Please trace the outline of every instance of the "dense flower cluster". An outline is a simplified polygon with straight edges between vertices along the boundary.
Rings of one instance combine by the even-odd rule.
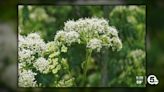
[[[48,67],[49,69],[49,64],[47,60],[45,58],[41,57],[37,59],[35,63],[34,61],[34,64],[33,64],[36,69],[42,73],[48,73],[49,71]]]
[[[19,47],[18,45],[19,49],[18,47],[19,53],[18,52],[19,56],[19,62],[26,62],[30,64],[31,64],[31,61],[33,61],[35,57],[34,57],[35,55],[40,56],[41,56],[42,52],[45,50],[46,46],[46,45],[43,40],[43,39],[40,38],[39,34],[35,33],[32,33],[30,34],[26,37],[19,35]]]
[[[74,42],[77,37],[78,38],[80,38],[80,42],[79,39],[76,40],[77,41],[84,44],[88,44],[88,46],[86,46],[94,50],[100,51],[100,50],[103,46],[107,46],[111,48],[112,48],[113,51],[117,50],[117,51],[121,49],[122,48],[122,44],[121,41],[118,36],[118,32],[115,28],[108,25],[108,21],[102,18],[103,19],[99,18],[82,18],[76,21],[70,20],[66,22],[65,23],[64,27],[64,31],[59,31],[58,33],[60,33],[62,32],[62,36],[63,35],[65,34],[63,32],[68,33],[71,32],[77,32],[76,34],[80,35],[78,36],[74,36],[74,40],[73,40]],[[98,46],[100,47],[95,48],[95,46],[90,44],[92,43],[100,45]],[[72,35],[70,34],[64,36],[65,37],[68,39],[69,39],[68,35]],[[65,41],[69,43],[70,40]],[[58,34],[57,34],[57,38],[58,38]],[[97,41],[98,39],[100,41]],[[95,40],[96,38],[97,40]],[[96,43],[97,42],[99,43]],[[92,46],[94,47],[91,47]]]
[[[40,69],[45,68],[46,63],[43,62],[45,61],[37,62],[35,62],[37,58],[41,57],[42,55],[42,53],[45,49],[46,45],[39,35],[40,34],[34,33],[32,33],[26,36],[23,36],[19,35],[19,40],[18,44],[19,43],[18,47],[19,63],[19,67],[18,65],[19,71],[19,83],[18,83],[20,87],[33,87],[37,86],[36,79],[35,81],[35,76],[38,74],[34,72],[32,70],[33,67],[31,67],[34,63],[36,68],[37,66],[37,69],[42,70]],[[40,64],[41,67],[38,68],[40,62]],[[44,72],[43,70],[42,72]]]
[[[44,43],[43,39],[40,38],[39,34],[35,33],[32,33],[30,34],[26,37],[19,36],[21,37],[19,37],[20,39],[19,40],[20,44],[19,42],[20,51],[22,48],[26,48],[34,52],[33,53],[33,54],[37,54],[35,53],[40,54],[41,54],[41,53],[45,48],[46,44]]]
[[[113,51],[117,50],[117,51],[121,49],[122,48],[122,44],[120,39],[119,39],[117,30],[113,27],[110,27],[105,19],[91,18],[86,18],[84,19],[80,19],[76,21],[71,20],[66,22],[65,21],[64,29],[57,32],[54,38],[54,41],[49,42],[46,44],[37,33],[32,33],[26,36],[23,36],[19,35],[19,44],[18,48],[19,52],[18,51],[19,57],[19,86],[24,87],[33,87],[38,86],[38,82],[36,78],[39,78],[40,74],[46,76],[53,75],[55,80],[54,81],[56,87],[68,87],[73,86],[74,81],[74,77],[70,74],[68,60],[67,58],[62,56],[63,53],[66,54],[69,48],[72,44],[82,44],[86,46],[86,49],[94,50],[98,52],[100,52],[103,47],[107,47],[112,49]],[[39,83],[39,86],[43,84]]]
[[[21,49],[23,50],[19,51],[19,56],[22,56],[20,57],[19,58],[20,63],[21,62],[25,62],[26,61],[28,63],[32,63],[30,62],[34,60],[34,56],[31,55],[33,54],[31,50]]]
[[[22,87],[36,87],[37,85],[35,78],[36,73],[35,73],[30,70],[24,70],[21,72],[19,72],[19,81],[18,85]]]
[[[106,19],[92,18],[82,18],[76,21],[73,21],[73,20],[65,22],[65,25],[64,30],[69,31],[75,31],[81,33],[89,33],[98,34],[96,33],[102,34],[107,33],[105,32],[109,30],[108,21],[104,20]]]
[[[56,35],[55,37],[55,41],[58,41],[62,43],[63,44],[71,45],[72,43],[79,42],[80,41],[79,36],[79,34],[77,32],[73,31],[67,32],[63,31],[59,31]]]
[[[21,87],[32,87],[43,86],[42,83],[38,83],[38,79],[35,79],[39,76],[41,76],[38,74],[49,75],[47,74],[52,74],[56,76],[57,79],[59,75],[58,74],[61,69],[63,70],[60,72],[64,72],[66,69],[68,72],[68,66],[66,59],[63,58],[61,61],[58,58],[60,54],[60,52],[59,45],[54,42],[54,41],[46,43],[41,38],[39,34],[35,33],[32,33],[26,36],[19,35],[19,44],[18,48],[19,62],[18,66],[19,72],[19,80],[18,85]],[[72,85],[72,81],[68,81],[69,80],[74,77],[71,77],[66,80],[64,76],[63,79],[57,80],[59,81],[55,80],[56,86],[68,86]],[[74,33],[75,32],[71,32],[67,34],[72,34],[73,34],[72,36],[69,35],[68,38],[71,39],[76,38],[76,32],[74,37]],[[63,51],[64,51],[66,47],[62,46]],[[46,57],[45,59],[45,55],[48,55],[47,59]],[[74,42],[73,39],[72,41]],[[58,63],[61,62],[63,63]],[[68,82],[66,82],[67,80]],[[65,84],[62,84],[63,83]]]
[[[94,50],[95,49],[99,52],[102,47],[101,42],[101,40],[94,38],[96,39],[91,39],[87,45],[87,47],[93,49]]]

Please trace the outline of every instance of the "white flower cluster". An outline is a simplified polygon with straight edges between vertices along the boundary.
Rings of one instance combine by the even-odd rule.
[[[82,18],[76,21],[73,21],[73,20],[65,22],[64,30],[69,31],[75,31],[81,33],[85,33],[86,31],[86,33],[90,32],[97,33],[97,32],[101,34],[102,33],[107,33],[105,32],[109,30],[108,21],[104,20],[105,19],[93,18]]]
[[[144,51],[140,49],[135,49],[137,50],[134,50],[129,53],[129,57],[133,57],[131,58],[134,59],[136,61],[140,60],[145,58],[145,52]]]
[[[87,44],[87,47],[95,50],[100,51],[101,48],[105,46],[107,46],[111,48],[112,48],[113,51],[119,51],[122,47],[122,43],[118,36],[118,32],[115,28],[108,25],[108,21],[102,18],[82,18],[76,21],[72,20],[65,22],[64,29],[66,31],[62,31],[63,38],[66,37],[66,38],[69,43],[69,39],[71,41],[68,36],[69,35],[71,34],[69,34],[64,36],[64,34],[63,32],[77,32],[78,35],[79,33],[78,39],[80,35],[80,40],[79,42]],[[75,38],[74,40],[77,38],[75,37],[73,38]],[[60,34],[60,31],[59,32]]]
[[[43,40],[43,39],[40,38],[39,34],[35,33],[32,33],[30,34],[26,37],[24,37],[20,35],[19,36],[19,43],[18,41],[19,45],[18,47],[19,53],[19,61],[21,62],[25,62],[25,61],[29,63],[34,60],[34,55],[37,54],[39,56],[41,56],[42,52],[45,50],[46,46],[46,45]]]
[[[38,74],[53,74],[56,76],[58,76],[59,71],[62,69],[61,73],[62,72],[65,70],[68,71],[68,68],[66,59],[62,58],[61,62],[58,58],[61,52],[67,52],[67,48],[65,45],[65,44],[70,45],[75,42],[79,42],[76,40],[79,38],[79,34],[78,33],[74,31],[68,32],[64,32],[60,31],[56,37],[56,40],[51,42],[45,43],[44,42],[39,35],[40,34],[32,33],[26,36],[23,36],[19,35],[19,45],[18,49],[19,59],[18,70],[19,68],[19,83],[18,83],[20,87],[35,87],[43,84],[41,83],[39,83],[35,78],[36,74],[38,78],[40,75]],[[68,86],[72,84],[74,82],[67,81],[68,83],[60,86]],[[55,83],[60,84],[62,80],[64,81],[64,79],[59,80],[60,81],[55,80]],[[59,43],[62,42],[59,46],[57,43],[57,39]],[[62,45],[61,49],[60,46],[60,45]],[[64,41],[63,39],[64,37]],[[62,63],[59,63],[60,62]],[[37,73],[34,73],[35,72]]]
[[[102,47],[101,40],[94,38],[95,39],[91,39],[87,45],[87,49],[88,48],[95,50],[96,49],[99,53]]]
[[[19,74],[19,83],[18,83],[20,87],[36,87],[37,85],[35,78],[35,75],[37,75],[37,73],[35,73],[31,70],[34,68],[39,69],[41,73],[42,72],[44,72],[45,73],[47,68],[48,67],[47,62],[43,61],[45,60],[41,58],[42,56],[43,51],[46,49],[46,45],[39,35],[40,34],[34,33],[32,33],[26,36],[23,36],[19,35],[18,50],[19,66],[18,64]],[[45,67],[46,69],[44,69]],[[38,58],[40,59],[37,59]]]
[[[46,49],[44,53],[50,53],[48,54],[55,53],[55,56],[58,56],[60,53],[59,48],[57,44],[57,42],[56,44],[53,40],[52,42],[48,42],[46,45]]]
[[[111,43],[112,41],[111,47],[113,51],[117,50],[118,52],[122,47],[122,43],[120,39],[116,37],[112,37],[114,38],[111,38]]]
[[[78,33],[74,31],[71,31],[67,33],[66,36],[67,39],[66,40],[67,43],[70,44],[74,42],[79,42],[80,41],[79,38],[79,34]]]
[[[23,36],[19,35],[19,43],[18,47],[19,61],[19,86],[24,87],[36,87],[38,82],[35,78],[36,74],[38,78],[37,72],[41,73],[42,74],[49,74],[49,73],[53,74],[57,76],[62,73],[68,73],[69,68],[67,60],[67,58],[62,58],[64,57],[60,56],[62,52],[66,53],[71,45],[76,43],[85,45],[87,49],[94,50],[98,52],[100,52],[103,47],[107,47],[112,48],[113,51],[122,49],[122,44],[120,39],[119,39],[117,30],[113,27],[110,27],[105,19],[93,18],[82,18],[76,21],[69,21],[65,22],[65,25],[63,30],[57,32],[57,33],[54,38],[54,41],[46,43],[41,38],[38,33],[32,33],[26,36]],[[71,78],[67,76],[63,77],[63,79],[59,80],[57,80],[53,83],[57,83],[58,86],[72,86],[73,84],[74,79],[70,74]]]
[[[70,32],[64,31],[60,31],[56,34],[55,39],[55,41],[58,41],[64,43],[62,44],[67,44],[68,46],[72,44],[73,43],[78,42],[79,44],[80,40],[79,37],[79,33],[78,33],[74,31],[68,31]]]
[[[113,28],[115,27],[110,27],[108,33],[109,34],[111,34],[111,36],[116,36],[117,38],[118,35],[118,33],[117,29]]]
[[[18,52],[19,58],[20,63],[21,62],[25,62],[26,61],[28,63],[32,63],[30,62],[34,60],[34,56],[31,55],[33,54],[32,51],[24,49],[22,49],[22,50]]]
[[[24,43],[23,41],[21,45],[20,43],[21,46],[19,47],[23,47],[32,50],[30,51],[34,51],[32,52],[35,53],[40,54],[44,49],[45,51],[45,47],[46,45],[43,40],[43,39],[40,38],[39,34],[35,33],[32,33],[30,34],[26,37],[24,39]]]
[[[36,73],[35,73],[30,70],[24,70],[20,72],[19,73],[19,81],[18,85],[21,87],[36,87],[37,85],[36,80],[35,82],[35,77]]]
[[[39,57],[33,65],[37,70],[44,74],[48,73],[49,71],[49,64],[47,60],[45,58],[41,57],[40,58]]]

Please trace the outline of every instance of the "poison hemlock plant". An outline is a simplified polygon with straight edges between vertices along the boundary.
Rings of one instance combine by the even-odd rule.
[[[19,46],[18,50],[19,56],[19,74],[18,85],[21,87],[48,87],[46,86],[53,87],[63,87],[82,86],[86,86],[87,80],[88,75],[87,74],[91,66],[90,65],[91,63],[95,63],[93,55],[94,53],[99,54],[100,54],[106,50],[105,52],[114,52],[119,51],[122,47],[122,43],[118,35],[118,33],[117,29],[111,26],[109,26],[108,21],[102,18],[81,18],[75,21],[73,20],[70,20],[64,23],[64,27],[63,29],[58,31],[54,37],[54,41],[53,41],[46,43],[41,38],[38,33],[32,33],[26,36],[23,36],[19,35]],[[76,54],[79,54],[83,61],[78,64],[76,64],[76,61],[78,57]],[[81,68],[79,70],[80,72],[75,73],[79,69],[73,69],[72,67],[73,65],[77,65],[77,68]],[[84,51],[84,55],[81,55],[79,49],[83,51]],[[97,64],[94,64],[98,67],[101,67]],[[106,61],[102,59],[102,62],[106,62],[107,60]],[[73,63],[69,61],[73,60],[74,60]]]

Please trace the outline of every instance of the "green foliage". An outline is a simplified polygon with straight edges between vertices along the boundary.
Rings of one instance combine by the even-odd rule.
[[[110,23],[111,24],[116,26],[117,29],[118,27],[120,38],[121,38],[124,45],[122,49],[123,50],[119,52],[115,58],[118,57],[120,57],[120,59],[115,60],[114,58],[112,63],[111,61],[112,66],[113,65],[118,65],[117,68],[118,66],[119,67],[116,73],[114,74],[117,76],[113,76],[115,81],[109,85],[111,85],[128,86],[134,86],[132,87],[138,86],[142,86],[140,85],[135,84],[136,78],[134,77],[139,76],[143,76],[147,73],[145,71],[146,64],[145,66],[146,61],[145,56],[145,35],[146,31],[145,18],[145,6],[117,6],[119,7],[115,7],[109,15]],[[137,56],[138,54],[139,53],[140,56]],[[112,68],[116,67],[117,66],[115,66]],[[144,83],[143,86],[145,86]],[[137,51],[138,53],[136,53]],[[134,55],[131,55],[132,54]],[[117,74],[118,73],[120,74]]]

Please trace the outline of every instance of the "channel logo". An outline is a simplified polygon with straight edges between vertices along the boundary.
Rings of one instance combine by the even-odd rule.
[[[147,82],[151,85],[157,85],[159,82],[156,76],[154,75],[149,75],[147,79]]]

